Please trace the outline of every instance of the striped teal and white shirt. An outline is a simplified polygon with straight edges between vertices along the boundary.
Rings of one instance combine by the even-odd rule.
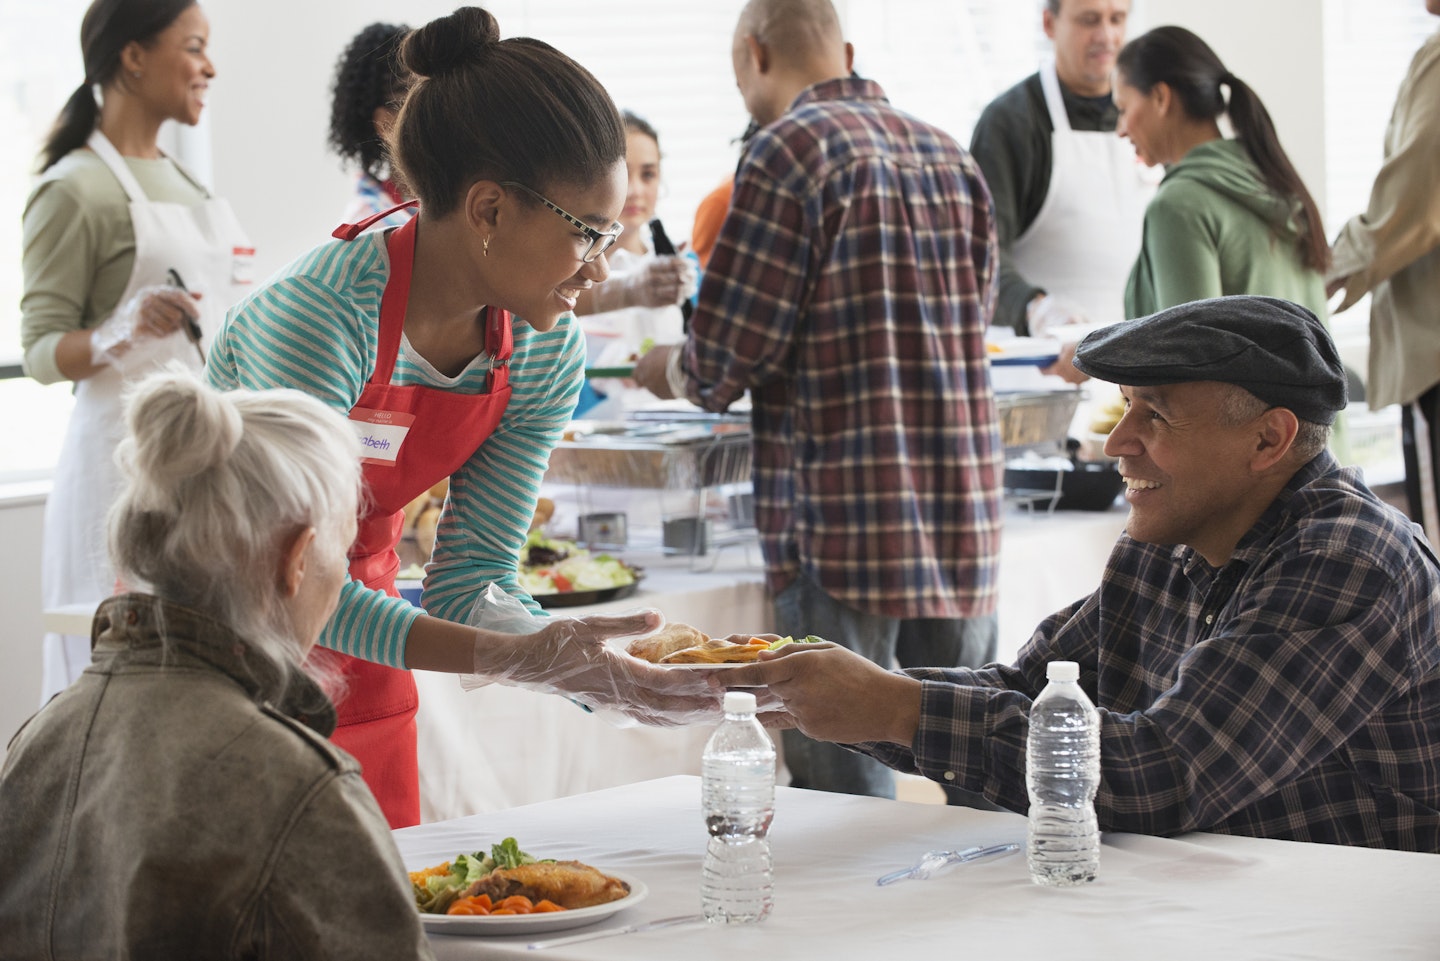
[[[530,522],[549,455],[571,417],[583,379],[584,343],[577,323],[567,315],[551,332],[541,333],[515,317],[514,353],[510,368],[511,400],[495,431],[453,476],[424,583],[425,610],[433,616],[464,622],[480,592],[492,581],[542,614],[517,582],[517,558]],[[206,363],[210,383],[222,389],[294,388],[307,392],[348,415],[375,369],[380,302],[390,269],[384,232],[374,231],[349,242],[330,242],[299,258],[231,310]],[[321,645],[389,666],[403,666],[407,633],[419,612],[405,602],[351,581],[342,590],[339,607],[320,636]],[[423,385],[466,394],[486,391],[488,358],[480,356],[454,379],[440,374],[403,339],[392,382],[398,385]]]

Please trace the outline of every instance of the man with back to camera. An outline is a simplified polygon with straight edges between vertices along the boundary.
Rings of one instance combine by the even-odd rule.
[[[1045,33],[1054,44],[1054,58],[1033,75],[998,96],[985,109],[974,128],[970,146],[994,198],[1000,246],[1000,288],[993,324],[1014,328],[1019,336],[1037,336],[1073,324],[1113,322],[1123,318],[1123,292],[1141,243],[1143,214],[1160,174],[1139,163],[1130,144],[1115,135],[1118,114],[1110,94],[1116,56],[1123,44],[1131,0],[1045,0],[1042,18]]]
[[[726,685],[767,685],[785,706],[775,723],[794,724],[812,736],[848,744],[891,765],[976,791],[1013,811],[1026,811],[1025,756],[1029,709],[1053,660],[1077,660],[1081,684],[1100,710],[1102,783],[1095,804],[1101,829],[1165,835],[1197,830],[1285,839],[1440,852],[1440,568],[1419,527],[1374,496],[1354,468],[1341,468],[1326,449],[1331,422],[1346,403],[1346,375],[1330,337],[1313,313],[1286,301],[1245,295],[1193,302],[1090,334],[1079,344],[1074,363],[1087,375],[1121,384],[1127,410],[1105,445],[1125,476],[1130,515],[1094,594],[1043,620],[1012,666],[970,671],[933,668],[890,673],[834,647],[788,646],[757,665],[726,672]]]
[[[731,206],[704,277],[685,346],[653,349],[637,364],[635,378],[661,396],[685,395],[710,410],[722,410],[751,390],[756,514],[779,631],[797,636],[818,633],[881,663],[979,665],[994,655],[1000,522],[1000,442],[983,338],[994,297],[995,237],[988,194],[973,160],[950,136],[891,107],[878,84],[851,76],[852,53],[830,0],[751,0],[741,15],[732,46],[737,85],[759,130],[749,142],[737,173]],[[794,786],[893,797],[892,772],[874,760],[787,732],[783,746]]]

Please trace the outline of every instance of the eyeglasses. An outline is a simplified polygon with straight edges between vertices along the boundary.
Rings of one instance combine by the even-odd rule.
[[[500,185],[506,187],[515,187],[525,191],[537,199],[545,206],[584,233],[588,240],[588,244],[581,256],[583,262],[592,263],[615,244],[624,229],[623,225],[617,224],[611,231],[605,232],[600,231],[567,212],[530,187],[515,181],[501,181]]]

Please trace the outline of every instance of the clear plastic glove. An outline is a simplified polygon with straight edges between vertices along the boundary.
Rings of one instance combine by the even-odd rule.
[[[716,722],[721,718],[723,693],[709,685],[704,672],[658,667],[633,656],[607,642],[651,633],[664,621],[656,611],[641,611],[620,615],[596,615],[580,618],[539,618],[529,612],[518,600],[491,584],[480,597],[466,622],[479,629],[475,649],[475,674],[460,679],[467,690],[493,682],[566,697],[594,710],[619,727],[631,721],[660,726],[674,726],[700,722]]]
[[[1047,294],[1032,301],[1027,307],[1027,321],[1030,337],[1040,337],[1060,327],[1085,324],[1089,321],[1082,309],[1077,305],[1060,297]]]
[[[111,365],[122,371],[160,362],[176,355],[175,346],[187,339],[199,345],[200,331],[198,324],[199,312],[195,296],[177,287],[158,285],[141,288],[109,318],[90,332],[91,362],[96,366]],[[159,347],[157,343],[178,332],[181,340]]]
[[[612,274],[602,283],[595,287],[593,295],[594,313],[600,313],[637,306],[658,307],[677,305],[691,296],[697,281],[697,273],[690,259],[680,255],[653,257],[634,270]]]

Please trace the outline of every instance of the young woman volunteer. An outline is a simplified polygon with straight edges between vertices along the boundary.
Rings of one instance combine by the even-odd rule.
[[[536,609],[518,585],[516,565],[551,449],[569,420],[581,382],[584,343],[570,313],[580,292],[605,279],[625,194],[624,133],[616,108],[592,74],[547,44],[526,37],[501,40],[494,17],[470,6],[415,30],[402,44],[402,63],[416,78],[391,134],[392,160],[419,201],[419,215],[391,232],[364,232],[365,221],[337,229],[337,239],[300,258],[233,312],[213,351],[208,377],[219,387],[296,387],[345,412],[362,436],[368,497],[339,606],[321,636],[322,646],[341,652],[348,686],[334,740],[361,761],[367,781],[393,826],[415,824],[419,816],[414,683],[406,668],[480,674],[568,694],[590,704],[615,704],[641,718],[714,706],[706,685],[612,653],[600,642],[607,636],[645,629],[654,616],[554,621],[534,635],[487,632],[483,588],[493,583]],[[397,545],[406,503],[447,475],[451,484],[426,578],[423,615],[396,596]]]
[[[627,189],[620,221],[624,231],[608,257],[612,273],[607,282],[581,297],[577,307],[587,344],[587,367],[629,366],[648,344],[673,344],[684,340],[684,315],[678,303],[688,296],[696,278],[688,260],[671,252],[660,255],[652,231],[661,182],[661,154],[657,132],[650,123],[628,110],[621,113],[625,128]],[[614,398],[616,415],[626,399],[642,404],[656,400],[650,393],[634,387],[627,391],[623,380],[605,379],[590,382],[600,398]],[[585,413],[583,399],[579,413]]]
[[[115,579],[104,545],[104,518],[120,483],[112,458],[120,431],[120,393],[125,383],[172,359],[199,368],[206,345],[248,279],[254,252],[229,206],[160,150],[157,137],[165,120],[193,126],[199,121],[214,68],[207,53],[209,23],[193,0],[94,0],[83,18],[80,39],[86,76],[62,110],[42,152],[41,179],[27,202],[23,223],[22,343],[26,373],[42,383],[75,382],[75,403],[46,507],[42,557],[42,601],[46,608],[99,601],[113,592]],[[45,640],[43,702],[74,679],[89,662],[90,638],[49,636]]]

